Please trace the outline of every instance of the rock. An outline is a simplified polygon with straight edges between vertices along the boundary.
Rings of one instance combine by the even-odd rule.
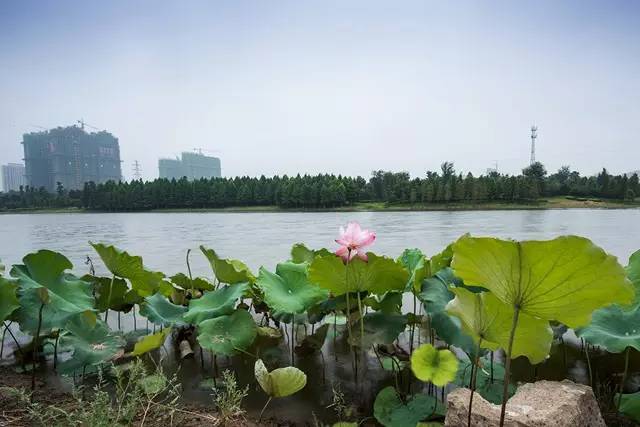
[[[594,395],[590,387],[566,380],[561,382],[547,381],[541,381],[525,384],[519,387],[516,393],[507,403],[506,410],[505,426],[530,427],[606,427]],[[470,390],[465,388],[461,388],[449,393],[447,400],[448,404],[445,425],[453,427],[467,426],[468,406]],[[473,407],[471,425],[475,427],[494,427],[499,426],[500,414],[500,406],[492,404],[475,392],[473,400]]]

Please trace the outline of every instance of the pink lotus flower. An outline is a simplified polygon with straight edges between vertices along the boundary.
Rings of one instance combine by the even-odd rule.
[[[368,230],[362,230],[360,226],[357,222],[349,222],[346,228],[340,226],[340,238],[335,240],[341,247],[334,253],[339,256],[346,262],[351,260],[357,256],[362,260],[367,261],[367,256],[364,250],[364,248],[371,245],[374,241],[376,237],[375,233]]]

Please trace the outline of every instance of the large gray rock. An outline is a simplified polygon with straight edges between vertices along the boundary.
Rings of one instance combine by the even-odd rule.
[[[594,395],[590,387],[566,380],[561,382],[547,381],[541,381],[525,384],[519,387],[516,393],[507,403],[505,425],[521,427],[606,427]],[[467,426],[468,404],[471,390],[464,388],[460,388],[448,394],[448,407],[446,416],[445,425],[453,427]],[[500,414],[500,406],[492,404],[476,393],[474,395],[471,425],[475,427],[492,427],[499,426]]]

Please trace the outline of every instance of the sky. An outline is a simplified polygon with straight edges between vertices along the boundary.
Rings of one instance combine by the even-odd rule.
[[[504,173],[517,173],[529,163],[530,125],[538,125],[537,158],[552,172],[564,164],[588,175],[605,168],[619,174],[640,168],[640,1],[378,1],[374,0],[262,1],[57,0],[53,1],[3,0],[0,4],[0,164],[21,160],[23,133],[73,124],[80,119],[119,138],[124,177],[131,178],[133,161],[141,162],[144,179],[158,177],[157,160],[197,148],[221,158],[223,176],[322,173],[369,176],[372,170],[409,171],[413,177],[438,168],[443,161],[453,161],[457,170],[479,174],[496,165]]]

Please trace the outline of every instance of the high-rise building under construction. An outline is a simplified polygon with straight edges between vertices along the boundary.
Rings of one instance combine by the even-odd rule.
[[[194,180],[202,178],[221,178],[221,163],[219,158],[206,156],[200,153],[183,152],[180,159],[163,158],[159,160],[159,178],[178,179],[185,177],[189,180]]]
[[[119,144],[118,139],[108,132],[104,131],[89,133],[84,130],[84,126],[70,126],[65,128],[60,127],[41,132],[28,133],[23,135],[24,156],[26,171],[26,181],[29,186],[37,188],[43,187],[49,191],[55,191],[59,183],[67,190],[82,189],[85,182],[103,183],[111,180],[116,181],[122,180]]]

